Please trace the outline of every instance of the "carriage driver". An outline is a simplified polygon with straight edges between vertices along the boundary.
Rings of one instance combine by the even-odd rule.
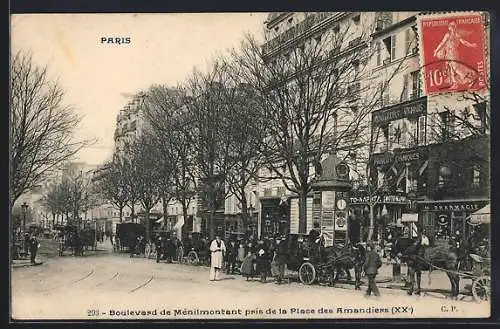
[[[317,221],[313,224],[313,228],[309,233],[309,240],[311,253],[311,257],[314,258],[319,258],[321,253],[321,248],[324,244],[324,238],[321,231],[320,225]]]

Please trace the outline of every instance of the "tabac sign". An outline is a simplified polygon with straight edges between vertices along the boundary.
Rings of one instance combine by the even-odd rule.
[[[427,111],[427,97],[423,97],[418,99],[403,103],[392,106],[376,111],[372,113],[372,121],[373,125],[377,126],[381,125],[397,120],[404,118],[413,117],[417,117],[421,116],[426,115]]]
[[[380,203],[384,203],[389,204],[387,203],[398,204],[406,204],[408,201],[406,197],[407,196],[389,195],[380,196],[382,195],[371,196],[371,199],[369,196],[351,197],[350,198],[350,203],[353,204],[357,204]]]

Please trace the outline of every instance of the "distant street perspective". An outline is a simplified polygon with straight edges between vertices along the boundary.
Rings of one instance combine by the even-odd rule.
[[[147,258],[143,254],[131,258],[129,254],[113,252],[110,242],[98,243],[96,250],[87,252],[83,257],[58,256],[57,245],[53,240],[42,240],[39,259],[40,265],[34,266],[20,262],[15,262],[12,274],[13,319],[127,319],[135,318],[168,319],[204,318],[221,318],[215,314],[210,315],[188,313],[175,315],[175,310],[206,310],[221,309],[242,310],[244,318],[254,319],[263,318],[302,318],[307,310],[307,316],[314,318],[337,318],[356,317],[369,318],[375,315],[358,309],[401,307],[401,312],[380,313],[387,317],[412,317],[409,307],[415,308],[414,313],[422,317],[441,312],[444,317],[466,317],[470,311],[486,315],[490,312],[484,304],[473,302],[469,281],[461,285],[460,299],[452,302],[446,299],[449,288],[449,281],[443,273],[433,273],[430,280],[424,277],[421,296],[408,296],[403,283],[395,283],[392,279],[392,266],[386,263],[381,267],[378,282],[382,298],[367,298],[362,291],[355,290],[355,283],[342,278],[334,287],[325,284],[305,285],[301,283],[297,273],[287,270],[285,283],[278,285],[272,276],[262,282],[259,277],[246,278],[237,271],[233,273],[224,271],[217,282],[209,282],[209,267],[177,261],[157,263],[154,258]],[[277,310],[281,308],[288,310],[287,314],[264,314],[268,308]],[[158,310],[156,315],[135,315],[131,312]],[[363,277],[362,290],[366,289],[367,280]],[[318,313],[321,308],[332,310],[327,313]],[[161,310],[170,310],[171,314],[160,314]],[[226,318],[242,318],[234,314]],[[426,300],[424,306],[419,306],[422,300]],[[296,313],[290,313],[290,309],[296,309]],[[262,310],[262,314],[254,310]]]
[[[376,12],[313,12],[81,15],[14,15],[12,27],[10,161],[10,216],[11,314],[13,319],[147,319],[410,318],[477,318],[490,316],[491,298],[490,121],[489,62],[490,17],[487,12]],[[69,37],[67,30],[82,36],[80,44]]]

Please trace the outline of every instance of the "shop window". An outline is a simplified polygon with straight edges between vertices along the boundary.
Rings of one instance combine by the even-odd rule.
[[[438,215],[435,222],[435,230],[436,234],[435,238],[441,240],[448,240],[451,234],[451,223],[450,216],[447,214],[438,214]]]
[[[447,185],[451,181],[451,177],[452,173],[450,168],[446,165],[442,165],[439,167],[438,178],[438,186],[443,186]]]
[[[472,166],[472,187],[480,187],[481,183],[481,170],[480,166],[475,164],[475,165]]]

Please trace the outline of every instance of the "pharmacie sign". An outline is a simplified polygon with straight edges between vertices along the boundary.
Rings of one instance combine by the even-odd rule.
[[[404,118],[424,116],[427,112],[427,97],[423,97],[418,99],[399,104],[381,109],[372,113],[372,121],[373,125],[383,125],[390,122]]]
[[[351,204],[358,204],[379,203],[393,203],[406,204],[407,200],[406,196],[390,195],[386,195],[382,196],[378,195],[379,196],[375,196],[369,197],[370,196],[351,197],[350,200]]]
[[[432,211],[474,211],[478,210],[485,205],[487,201],[481,202],[468,202],[446,203],[423,204],[423,210]]]

